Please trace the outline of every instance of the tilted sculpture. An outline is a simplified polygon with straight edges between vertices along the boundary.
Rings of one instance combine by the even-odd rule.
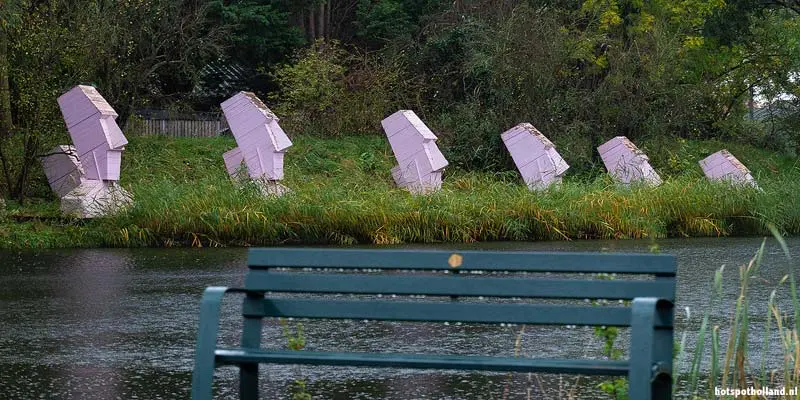
[[[560,155],[551,141],[529,123],[522,123],[501,134],[501,137],[525,182],[530,190],[540,190],[561,182],[563,175],[569,166]]]
[[[66,214],[75,214],[84,218],[100,217],[115,212],[131,203],[131,196],[119,185],[121,158],[124,147],[128,142],[115,121],[118,115],[115,111],[93,86],[78,85],[57,99],[74,146],[59,145],[41,159],[50,187],[61,197],[61,211]]]
[[[254,94],[250,92],[239,92],[221,104],[222,109],[238,147],[223,154],[226,168],[230,176],[237,180],[247,179],[244,173],[256,184],[264,195],[281,195],[289,190],[278,182],[284,178],[283,164],[285,151],[293,144],[290,139],[278,124],[279,118]]]
[[[404,188],[414,194],[424,194],[439,190],[442,182],[442,173],[448,163],[436,144],[437,137],[433,133],[412,110],[401,110],[384,119],[381,123],[386,134],[393,152],[398,163],[391,171],[394,180],[398,187]]]
[[[623,136],[618,136],[597,147],[597,149],[610,175],[620,182],[627,185],[636,182],[640,182],[655,186],[661,185],[662,181],[660,177],[649,163],[649,158],[627,138]]]
[[[751,186],[756,188],[758,187],[749,169],[727,150],[723,149],[698,162],[707,178],[711,181],[725,181],[736,184]]]

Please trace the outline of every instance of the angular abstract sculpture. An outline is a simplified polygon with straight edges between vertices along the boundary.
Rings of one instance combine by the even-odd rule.
[[[552,142],[529,123],[522,123],[501,134],[501,137],[512,157],[525,182],[531,190],[545,189],[555,183],[560,183],[563,175],[569,166],[556,150]]]
[[[115,120],[118,115],[94,87],[78,85],[57,99],[74,146],[57,146],[48,154],[41,158],[50,187],[61,197],[61,211],[66,214],[75,214],[83,218],[99,217],[115,212],[131,203],[131,196],[118,183],[120,175],[121,155],[127,141]]]
[[[247,177],[257,184],[264,195],[280,195],[289,190],[278,182],[283,179],[284,173],[283,169],[284,153],[292,144],[289,138],[279,125],[279,120],[259,98],[250,92],[240,92],[221,104],[222,109],[238,147],[223,154],[223,158],[229,175],[239,181]]]
[[[389,141],[393,152],[398,163],[391,171],[394,180],[398,187],[404,188],[415,194],[422,194],[440,190],[442,181],[441,174],[448,163],[435,143],[438,138],[432,132],[419,118],[412,110],[401,110],[384,119],[381,123]]]
[[[727,181],[734,184],[747,185],[757,188],[758,187],[748,168],[742,164],[739,160],[728,151],[723,149],[698,162],[706,176],[710,181]]]
[[[128,142],[115,121],[118,115],[94,87],[80,85],[61,96],[58,101],[69,132],[72,139],[87,178],[93,180],[119,181],[121,155],[124,147]]]
[[[653,186],[657,186],[661,184],[662,180],[653,168],[649,165],[649,158],[640,150],[627,138],[623,136],[618,136],[601,145],[597,148],[610,175],[620,182],[627,185],[636,182],[642,182]]]

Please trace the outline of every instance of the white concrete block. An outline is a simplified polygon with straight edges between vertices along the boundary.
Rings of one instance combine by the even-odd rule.
[[[65,195],[61,200],[61,211],[66,215],[75,215],[81,218],[95,218],[111,215],[120,211],[132,204],[132,196],[114,181],[89,180],[85,180],[77,187]]]

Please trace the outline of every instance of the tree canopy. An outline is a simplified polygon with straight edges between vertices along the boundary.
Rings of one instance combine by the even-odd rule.
[[[552,0],[3,0],[0,18],[0,192],[23,197],[34,157],[65,136],[55,99],[78,82],[96,85],[124,119],[139,107],[213,110],[227,94],[204,92],[201,88],[218,79],[213,72],[221,65],[233,65],[246,76],[227,89],[252,90],[270,102],[295,132],[324,135],[362,134],[379,131],[379,120],[398,108],[412,108],[427,119],[447,144],[454,166],[470,169],[494,169],[509,165],[500,147],[499,133],[520,121],[529,121],[574,152],[584,153],[583,162],[595,163],[591,148],[611,136],[626,135],[632,139],[651,136],[710,137],[747,141],[792,153],[798,149],[797,111],[787,111],[781,135],[747,119],[752,103],[795,103],[800,92],[800,4],[797,0],[584,0],[579,2]]]

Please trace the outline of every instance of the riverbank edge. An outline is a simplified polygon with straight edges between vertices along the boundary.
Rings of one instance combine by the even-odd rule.
[[[627,189],[610,186],[571,184],[544,193],[531,193],[507,183],[490,182],[488,187],[474,187],[474,192],[450,189],[431,196],[412,196],[399,190],[360,192],[349,198],[338,198],[337,194],[325,196],[320,190],[295,189],[291,194],[278,199],[260,199],[256,190],[219,184],[192,189],[178,186],[172,198],[160,197],[169,181],[157,185],[131,209],[117,216],[94,220],[83,220],[66,217],[7,215],[0,220],[0,249],[91,247],[219,247],[293,245],[383,245],[417,243],[467,243],[487,241],[539,241],[601,239],[649,239],[692,237],[731,237],[769,235],[768,225],[772,224],[789,237],[800,233],[800,210],[787,202],[788,193],[723,187],[698,181],[668,180],[659,188],[642,187]],[[465,187],[473,180],[484,183],[480,177],[464,176],[453,181]],[[57,207],[57,203],[48,203],[46,207]]]

